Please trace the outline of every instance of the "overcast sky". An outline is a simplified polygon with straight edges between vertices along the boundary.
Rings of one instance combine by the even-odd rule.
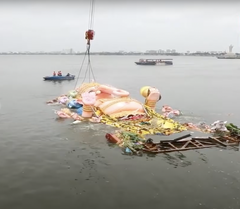
[[[94,29],[96,33],[95,39],[92,43],[91,51],[117,51],[121,50],[130,51],[140,51],[165,49],[175,49],[180,52],[193,51],[220,51],[227,50],[230,44],[234,45],[233,52],[240,52],[240,4],[235,1],[228,1],[224,4],[219,1],[208,3],[189,3],[193,1],[181,1],[181,4],[174,0],[168,4],[162,1],[152,0],[141,1],[131,0],[113,1],[95,0]],[[64,49],[72,48],[76,51],[85,51],[86,42],[84,38],[84,33],[88,29],[90,0],[68,1],[32,1],[9,1],[0,1],[0,51],[60,51]]]

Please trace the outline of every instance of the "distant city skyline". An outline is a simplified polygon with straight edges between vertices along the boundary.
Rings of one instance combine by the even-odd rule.
[[[91,55],[162,55],[181,56],[181,55],[186,56],[190,55],[197,56],[212,56],[223,55],[227,53],[226,51],[197,51],[193,52],[189,51],[185,52],[177,52],[177,51],[173,49],[174,50],[167,49],[169,50],[163,50],[159,49],[161,50],[147,50],[143,52],[139,51],[117,51],[113,52],[105,51],[95,52],[91,52]],[[40,51],[32,52],[28,51],[18,52],[0,52],[0,55],[82,55],[86,54],[86,51],[75,51],[72,49],[63,49],[65,50],[57,51]],[[240,53],[236,53],[237,55]]]
[[[199,51],[201,50],[193,51],[189,51],[189,50],[184,52],[178,51],[175,49],[152,49],[150,50],[140,51],[134,50],[126,51],[122,50],[110,51],[90,51],[93,53],[105,52],[114,53],[150,53],[159,53],[157,54],[166,53],[202,53],[206,52],[211,53],[224,53],[228,52],[228,50],[218,51],[214,50],[208,51]],[[79,51],[75,50],[72,48],[68,49],[67,49],[48,51],[42,51],[44,50],[38,51],[10,51],[0,52],[1,53],[38,53],[61,53],[72,54],[79,53],[83,53],[86,51]]]
[[[94,24],[93,28],[96,34],[91,47],[91,51],[107,51],[111,52],[123,50],[124,51],[144,51],[154,49],[175,49],[180,52],[192,51],[227,51],[230,44],[234,45],[233,52],[240,52],[240,21],[239,10],[240,2],[234,1],[227,1],[226,3],[219,1],[215,2],[188,1],[180,2],[168,0],[170,2],[162,1],[124,1],[96,0],[94,20]],[[10,1],[0,1],[0,36],[1,44],[0,51],[57,51],[61,48],[73,48],[77,51],[84,51],[86,43],[84,35],[88,27],[90,1],[76,1],[72,0],[66,1]]]

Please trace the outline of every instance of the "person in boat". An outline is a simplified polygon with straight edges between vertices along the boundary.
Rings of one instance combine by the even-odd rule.
[[[56,76],[56,72],[54,70],[53,75],[54,76]]]
[[[61,71],[58,71],[58,76],[62,76],[62,75]]]
[[[66,76],[70,76],[70,74],[68,72]]]

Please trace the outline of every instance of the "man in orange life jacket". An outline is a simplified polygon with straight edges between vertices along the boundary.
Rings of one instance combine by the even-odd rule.
[[[54,70],[53,75],[54,76],[56,76],[56,72]]]

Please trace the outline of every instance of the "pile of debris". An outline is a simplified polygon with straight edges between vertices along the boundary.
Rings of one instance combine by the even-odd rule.
[[[146,106],[145,105],[146,115],[146,116],[139,119],[131,120],[121,120],[111,117],[107,115],[102,115],[101,118],[101,123],[115,127],[126,132],[130,132],[137,135],[142,138],[144,138],[146,134],[147,135],[151,135],[152,134],[156,135],[160,134],[165,135],[169,135],[187,130],[187,127],[171,119],[161,115],[156,112],[150,108]]]
[[[50,105],[60,105],[64,107],[59,110],[55,110],[55,114],[60,118],[65,119],[72,119],[74,120],[73,124],[80,123],[87,120],[88,121],[96,123],[102,123],[129,132],[134,133],[143,137],[150,134],[161,134],[168,135],[181,132],[187,130],[187,127],[178,122],[171,119],[172,117],[180,115],[180,111],[172,109],[172,108],[164,104],[162,111],[163,115],[156,112],[155,109],[156,102],[161,98],[160,92],[155,88],[147,86],[141,88],[140,92],[145,98],[145,103],[142,103],[130,97],[128,92],[118,89],[114,87],[92,82],[93,83],[86,83],[64,95],[62,95],[46,103]]]
[[[156,143],[152,138],[144,139],[139,135],[129,132],[121,131],[117,131],[112,134],[106,134],[106,138],[110,143],[114,143],[121,147],[125,154],[129,154],[142,155],[143,152],[156,154],[161,153],[199,149],[214,147],[219,146],[223,147],[232,146],[239,146],[240,140],[240,128],[230,122],[228,125],[226,121],[217,121],[210,125],[212,126],[208,129],[212,134],[212,136],[204,137],[191,137],[191,134],[187,134],[181,137],[175,139],[169,140],[162,140]]]
[[[210,125],[203,123],[198,124],[188,123],[181,123],[171,119],[183,114],[178,110],[176,110],[165,104],[162,109],[162,115],[155,111],[156,102],[161,99],[161,94],[157,89],[149,86],[142,87],[140,91],[141,95],[146,98],[144,104],[130,97],[127,91],[110,86],[92,82],[83,84],[78,88],[69,92],[69,93],[47,102],[49,104],[60,105],[64,107],[54,112],[61,118],[68,118],[74,120],[74,124],[86,121],[105,124],[117,128],[116,133],[105,135],[109,142],[115,143],[122,147],[125,153],[136,154],[140,154],[144,152],[159,153],[206,148],[214,146],[222,146],[237,145],[239,142],[240,129],[232,123],[227,124],[227,121],[217,121]],[[162,140],[156,143],[150,138],[147,139],[146,135],[160,135],[167,136],[185,131],[198,131],[212,135],[204,138],[192,137],[190,133],[172,140]]]

